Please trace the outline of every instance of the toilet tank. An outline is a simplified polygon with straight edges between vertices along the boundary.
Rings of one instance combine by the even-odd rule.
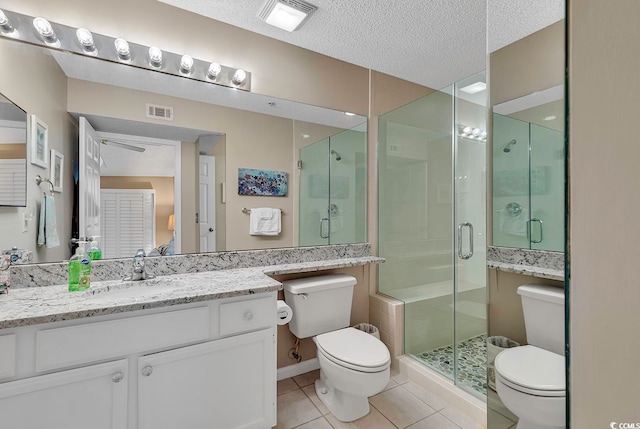
[[[556,287],[534,284],[528,284],[518,287],[518,293],[521,297],[524,315],[527,340],[528,344],[562,355],[565,355],[565,311],[564,290]]]
[[[289,324],[290,331],[298,338],[306,338],[343,328],[349,326],[354,285],[358,282],[354,277],[342,274],[332,274],[292,280],[283,282],[284,288],[285,301],[292,309],[293,316]]]

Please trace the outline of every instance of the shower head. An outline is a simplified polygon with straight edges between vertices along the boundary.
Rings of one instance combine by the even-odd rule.
[[[514,145],[518,142],[514,139],[513,139],[503,148],[503,152],[508,153],[511,151],[510,146]]]
[[[332,149],[331,152],[330,150],[331,155],[335,155],[335,160],[337,161],[341,161],[342,158],[340,154],[336,151]]]

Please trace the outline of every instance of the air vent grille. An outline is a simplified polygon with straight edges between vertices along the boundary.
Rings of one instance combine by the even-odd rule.
[[[277,3],[282,3],[307,14],[307,19],[318,8],[311,4],[298,0],[268,0],[264,6],[260,11],[258,17],[263,20],[267,18]]]
[[[173,121],[174,116],[173,112],[173,108],[168,106],[163,106],[150,104],[146,104],[146,118],[160,119],[169,121]]]

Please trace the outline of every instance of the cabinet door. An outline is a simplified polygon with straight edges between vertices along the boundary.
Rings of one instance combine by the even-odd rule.
[[[122,429],[127,427],[127,360],[121,360],[114,362],[66,371],[0,384],[0,426],[13,429],[32,429],[53,428],[76,429]]]
[[[275,335],[273,329],[260,331],[141,357],[138,361],[139,397],[139,429],[263,429],[275,426],[275,394],[276,376],[275,353]]]

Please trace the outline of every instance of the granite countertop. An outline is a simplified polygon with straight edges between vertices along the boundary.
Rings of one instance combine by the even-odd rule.
[[[70,293],[67,285],[60,285],[14,289],[8,294],[0,295],[0,329],[113,314],[188,303],[281,290],[283,285],[268,275],[308,272],[349,267],[384,262],[382,258],[367,256],[360,257],[245,268],[160,276],[154,279],[137,282],[125,282],[121,280],[111,280],[92,283],[91,288],[86,291]]]
[[[561,281],[565,281],[565,275],[564,270],[526,265],[492,261],[487,261],[487,267],[501,271],[529,275],[535,277]]]

